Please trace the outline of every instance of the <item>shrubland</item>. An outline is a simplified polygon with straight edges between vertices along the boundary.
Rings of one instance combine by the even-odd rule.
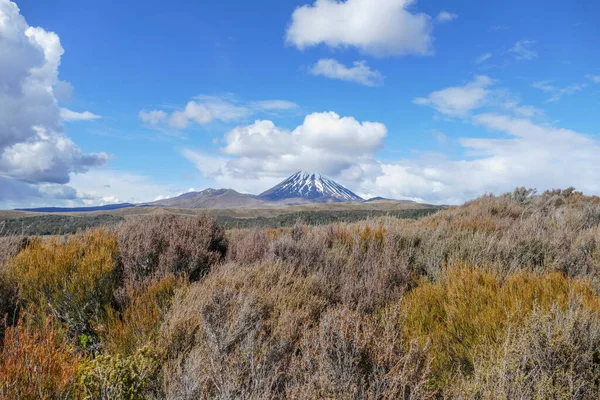
[[[277,228],[225,229],[212,218],[163,216],[129,219],[120,225],[53,239],[10,237],[0,239],[0,311],[4,314],[0,355],[0,398],[181,399],[213,398],[276,399],[428,399],[599,398],[600,389],[600,200],[569,189],[537,193],[519,188],[503,196],[486,196],[417,220],[381,217],[359,222]]]

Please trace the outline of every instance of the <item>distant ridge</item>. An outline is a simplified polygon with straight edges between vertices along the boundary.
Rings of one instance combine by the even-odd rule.
[[[86,207],[74,207],[70,208],[54,207],[30,208],[16,209],[16,211],[38,212],[49,213],[83,212],[104,211],[108,211],[131,207],[135,207],[135,204],[127,203],[121,203],[119,204],[113,204],[100,206]]]
[[[199,192],[189,192],[176,197],[144,204],[146,206],[155,206],[179,208],[203,208],[212,209],[235,208],[257,208],[266,207],[265,202],[252,195],[247,194],[243,194],[231,189],[214,189],[210,188]]]
[[[257,198],[268,201],[279,201],[296,198],[308,200],[311,202],[362,202],[363,199],[346,188],[329,178],[317,173],[312,173],[299,171],[274,187],[260,194]]]

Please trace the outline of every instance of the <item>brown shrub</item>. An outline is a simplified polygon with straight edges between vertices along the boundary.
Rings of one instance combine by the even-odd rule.
[[[402,336],[402,326],[399,307],[385,309],[380,316],[367,315],[346,309],[335,309],[327,312],[322,318],[317,328],[307,331],[302,339],[289,373],[291,378],[287,388],[287,395],[291,398],[381,399],[433,399],[436,395],[436,391],[429,388],[430,370],[425,349],[421,348],[414,342],[407,346]]]
[[[247,229],[247,230],[235,229],[227,232],[228,244],[227,261],[236,261],[251,264],[265,259],[268,255],[273,240],[277,237],[273,233],[269,234],[265,229]]]
[[[283,383],[294,345],[298,340],[304,328],[318,320],[321,311],[328,303],[321,292],[319,282],[311,278],[303,279],[280,263],[264,263],[242,267],[236,264],[227,264],[216,269],[203,280],[192,285],[189,290],[179,291],[162,328],[162,344],[167,349],[168,359],[163,372],[167,397],[180,399],[204,397],[211,398],[279,398],[283,393]]]
[[[65,335],[58,330],[52,318],[45,318],[41,325],[32,323],[29,315],[25,314],[19,321],[16,326],[7,328],[3,347],[0,351],[0,399],[54,399],[67,398],[71,395],[80,358],[73,346],[68,344]]]
[[[17,253],[26,247],[29,241],[27,237],[21,236],[0,236],[0,266],[16,255]]]
[[[191,217],[180,217],[172,215],[132,217],[118,227],[117,233],[120,251],[120,257],[123,265],[126,281],[134,282],[151,277],[161,278],[170,275],[187,274],[191,280],[198,280],[214,265],[224,257],[227,247],[227,243],[223,229],[214,219],[207,216]]]

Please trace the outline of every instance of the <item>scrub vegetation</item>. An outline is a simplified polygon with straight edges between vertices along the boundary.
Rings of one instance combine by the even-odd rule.
[[[502,196],[485,196],[459,207],[448,208],[420,219],[401,219],[387,215],[359,222],[228,229],[210,216],[172,216],[132,217],[121,223],[57,238],[10,236],[0,238],[0,399],[281,399],[598,399],[600,386],[600,198],[585,196],[572,189],[551,191],[540,194],[521,188]]]

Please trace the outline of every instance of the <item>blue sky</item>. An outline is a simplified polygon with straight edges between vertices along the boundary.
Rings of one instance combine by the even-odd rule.
[[[0,0],[0,208],[148,201],[206,187],[230,187],[243,192],[259,193],[299,169],[325,173],[363,196],[383,196],[441,203],[459,203],[487,192],[502,193],[521,185],[543,189],[573,186],[589,194],[600,194],[600,117],[600,54],[598,50],[600,3],[593,1],[506,1],[502,2],[378,0],[222,1],[133,1],[121,2]]]

